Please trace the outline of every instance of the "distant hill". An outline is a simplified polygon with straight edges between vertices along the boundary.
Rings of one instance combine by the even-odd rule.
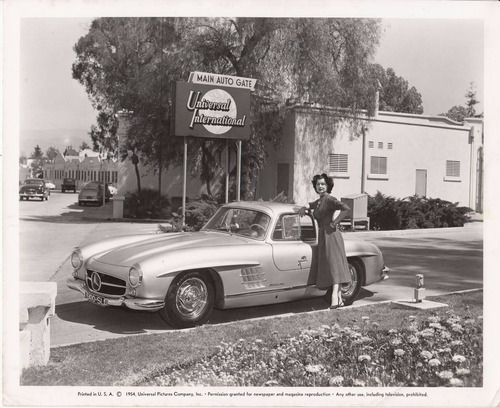
[[[35,146],[39,145],[44,154],[49,147],[57,148],[62,153],[67,146],[73,146],[76,150],[85,141],[90,147],[92,143],[87,129],[48,129],[44,130],[26,129],[21,129],[20,134],[19,146],[20,152],[22,152],[28,156],[33,152]]]

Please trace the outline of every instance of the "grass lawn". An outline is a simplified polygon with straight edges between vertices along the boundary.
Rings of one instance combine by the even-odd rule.
[[[23,370],[20,385],[67,385],[108,386],[153,385],[310,386],[455,386],[482,387],[483,345],[482,319],[483,311],[483,291],[427,298],[436,301],[446,303],[449,307],[427,310],[409,309],[390,303],[334,310],[323,310],[295,315],[250,321],[240,321],[223,325],[198,327],[193,329],[115,339],[53,348],[48,366]]]

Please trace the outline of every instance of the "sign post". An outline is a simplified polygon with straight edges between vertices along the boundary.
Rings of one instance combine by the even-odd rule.
[[[250,138],[250,125],[248,119],[250,115],[250,92],[255,88],[256,79],[198,72],[192,72],[188,82],[177,82],[175,86],[174,136],[184,136],[184,176],[182,205],[183,205],[182,222],[185,226],[185,208],[187,189],[187,136],[226,140],[226,204],[229,199],[229,156],[228,139],[237,140],[237,200],[240,201],[241,185],[241,157],[242,141]]]
[[[241,161],[242,141],[238,139],[237,146],[237,191],[236,196],[237,194],[236,200],[240,202],[241,188]]]
[[[228,141],[226,138],[225,145],[226,143],[225,154],[225,203],[227,204],[229,201],[229,182],[230,178],[229,177],[230,166],[229,159],[230,161],[229,146]]]
[[[184,145],[183,166],[183,187],[182,208],[182,224],[183,228],[185,225],[186,207],[186,203],[187,181],[187,137],[184,137]]]

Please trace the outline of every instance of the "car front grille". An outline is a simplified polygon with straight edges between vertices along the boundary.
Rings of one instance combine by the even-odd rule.
[[[126,291],[126,281],[103,273],[96,272],[91,270],[87,270],[86,281],[88,287],[94,292],[109,295],[120,296],[125,295]]]

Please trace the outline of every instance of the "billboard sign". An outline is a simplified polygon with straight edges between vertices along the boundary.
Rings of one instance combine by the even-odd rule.
[[[175,90],[175,111],[174,130],[176,136],[189,136],[209,138],[217,138],[241,140],[247,140],[250,136],[250,87],[241,88],[230,86],[220,86],[216,83],[205,83],[177,82]],[[227,79],[232,77],[235,84],[238,77],[223,76]],[[223,77],[214,74],[214,78]]]

